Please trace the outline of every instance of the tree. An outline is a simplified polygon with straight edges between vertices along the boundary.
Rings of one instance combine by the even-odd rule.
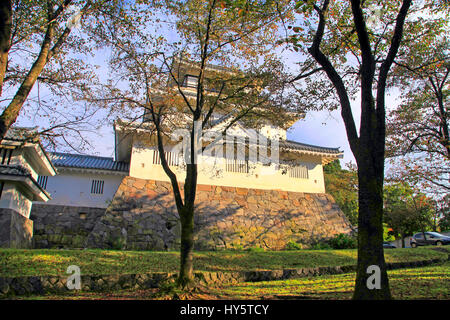
[[[103,1],[53,0],[26,1],[18,0],[1,1],[0,8],[0,91],[2,107],[2,112],[0,116],[0,142],[10,127],[14,124],[26,103],[30,104],[29,113],[33,116],[42,117],[49,126],[41,132],[54,144],[59,138],[70,144],[66,137],[67,134],[74,133],[78,139],[82,138],[80,126],[94,114],[86,105],[80,108],[73,107],[74,101],[78,100],[88,92],[95,84],[95,74],[81,56],[91,51],[91,46],[86,35],[73,30],[80,24],[100,8]],[[37,97],[30,99],[30,94],[34,87],[37,91]],[[44,92],[52,97],[50,101],[41,97]],[[65,110],[58,106],[65,105]]]
[[[450,215],[449,211],[446,211],[443,215],[440,221],[439,222],[439,226],[441,230],[442,231],[446,231],[450,230]]]
[[[441,232],[448,231],[450,231],[450,195],[446,195],[437,205],[437,211],[439,215],[438,225]]]
[[[340,108],[350,146],[358,167],[358,201],[359,205],[358,222],[358,257],[354,299],[390,299],[391,297],[383,250],[383,195],[386,115],[385,97],[388,86],[388,77],[395,59],[399,51],[404,30],[411,23],[405,24],[412,2],[408,0],[400,1],[325,1],[298,1],[296,11],[303,19],[293,28],[289,40],[294,50],[303,52],[308,58],[301,65],[300,74],[292,79],[295,83],[304,80],[297,90],[305,95],[305,104],[315,104],[314,108]],[[377,265],[381,271],[381,290],[371,290],[367,287],[368,269],[372,265]],[[358,133],[350,101],[360,91],[360,128]],[[318,74],[327,75],[325,79],[319,78]],[[421,9],[415,6],[414,11]]]
[[[285,124],[289,117],[285,111],[293,108],[292,95],[284,92],[285,76],[283,66],[272,52],[281,7],[267,1],[242,2],[238,1],[192,1],[165,2],[158,5],[151,1],[143,1],[139,4],[131,5],[114,17],[105,16],[104,21],[96,26],[96,33],[102,43],[112,48],[113,56],[110,62],[114,67],[113,76],[119,80],[104,87],[103,96],[91,100],[118,109],[122,116],[127,109],[132,111],[130,116],[136,120],[141,118],[142,112],[133,113],[132,109],[145,110],[147,123],[134,125],[146,129],[155,140],[162,167],[170,180],[181,227],[180,270],[177,283],[183,288],[190,288],[193,280],[194,219],[198,171],[197,152],[206,148],[211,141],[200,140],[213,114],[218,113],[228,118],[228,124],[222,133],[239,120],[256,128],[269,118],[274,123]],[[183,189],[180,188],[179,179],[169,166],[166,157],[166,148],[171,144],[170,137],[175,129],[186,128],[190,134],[185,142],[187,146],[185,153],[186,167]],[[194,71],[197,77],[193,84],[195,91],[192,96],[187,94],[180,73],[187,65]],[[169,36],[152,33],[154,29],[164,30],[176,40],[171,41]]]
[[[424,22],[433,26],[424,28],[422,24],[416,25],[417,31],[408,35],[405,40],[408,45],[403,47],[395,66],[391,81],[398,87],[402,95],[402,101],[398,107],[390,111],[387,126],[387,155],[395,166],[390,175],[396,181],[408,181],[433,194],[439,198],[450,191],[450,142],[449,131],[450,115],[448,90],[450,69],[449,42],[447,35],[448,29],[448,13],[439,9],[440,17]],[[417,41],[414,37],[418,32],[422,33],[421,41]]]
[[[357,226],[358,208],[358,185],[356,168],[355,170],[350,164],[348,170],[342,169],[339,160],[336,160],[324,166],[324,176],[326,192],[332,195],[340,208],[353,226]]]
[[[405,246],[404,238],[416,232],[424,232],[429,228],[433,226],[433,216],[434,210],[433,205],[433,201],[425,195],[412,189],[408,184],[404,183],[386,185],[384,189],[385,207],[385,219],[388,225],[392,230],[393,235],[398,239],[399,237],[402,241],[402,248],[406,247]]]

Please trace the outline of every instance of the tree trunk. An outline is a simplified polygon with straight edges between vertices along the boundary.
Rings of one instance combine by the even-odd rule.
[[[46,31],[40,50],[39,54],[13,98],[0,116],[0,142],[2,141],[10,127],[14,124],[20,112],[22,107],[31,91],[40,74],[43,70],[47,63],[60,49],[67,39],[71,31],[70,27],[66,27],[60,36],[54,40],[55,26],[57,25],[57,19],[71,3],[72,1],[67,0],[54,11],[49,9],[49,19]],[[1,77],[0,89],[3,84],[4,76],[3,69],[6,69],[8,52],[4,52],[10,44],[3,38],[8,37],[7,27],[11,28],[12,16],[10,16],[11,21],[7,21],[0,23],[1,28],[4,23],[5,30],[0,31],[0,51],[1,55],[0,64],[0,79]],[[8,18],[8,9],[5,4],[10,5],[9,1],[4,1],[0,7],[0,18]],[[80,12],[84,12],[92,5],[88,0]],[[53,40],[55,45],[52,46]]]
[[[11,0],[5,0],[0,3],[0,97],[2,93],[3,84],[7,68],[8,62],[8,56],[11,45],[11,39],[12,17],[12,4]]]
[[[197,183],[197,166],[195,154],[196,154],[195,141],[196,137],[193,130],[191,134],[191,163],[187,163],[186,168],[186,176],[184,188],[184,205],[180,212],[181,228],[181,239],[180,262],[180,271],[178,280],[178,284],[183,288],[188,288],[194,285],[193,266],[194,233],[194,213],[196,193]]]
[[[171,182],[177,209],[180,218],[181,228],[180,263],[179,275],[177,281],[178,286],[184,289],[187,289],[194,285],[193,264],[194,234],[194,213],[196,194],[198,169],[195,160],[196,149],[195,147],[196,143],[195,126],[193,126],[190,139],[190,149],[187,153],[191,156],[186,161],[186,174],[184,186],[184,201],[183,201],[178,183],[177,177],[170,168],[166,160],[160,125],[160,118],[154,112],[152,107],[152,113],[153,121],[156,127],[157,135],[158,149],[160,156],[162,166],[165,172],[168,176]],[[194,121],[199,119],[194,117]]]
[[[0,116],[0,142],[2,141],[10,127],[16,120],[19,115],[21,109],[39,76],[48,61],[50,57],[50,50],[51,42],[53,37],[54,29],[53,22],[47,27],[47,31],[44,38],[38,58],[36,59],[22,83],[11,101]]]
[[[450,159],[450,138],[449,127],[447,121],[449,117],[448,114],[445,109],[444,104],[444,96],[441,89],[439,88],[436,93],[437,99],[438,101],[439,111],[438,115],[440,119],[440,125],[439,123],[441,135],[441,144],[443,145],[447,152],[447,158]],[[433,86],[434,88],[434,83]]]
[[[369,150],[371,144],[362,144],[361,147],[366,146],[361,154],[367,155],[358,158],[359,198],[358,233],[358,253],[357,274],[353,299],[370,300],[374,299],[379,300],[391,299],[389,284],[384,256],[383,244],[383,227],[382,223],[383,213],[383,179],[384,169],[377,169],[381,163],[384,163],[384,158],[378,159],[378,163],[374,163],[373,159],[376,157],[375,147]],[[368,285],[368,279],[373,275],[368,271],[369,266],[378,266],[380,271],[379,277],[380,288],[369,289]]]
[[[181,226],[181,239],[180,262],[180,270],[178,280],[178,284],[183,288],[188,287],[193,284],[194,279],[193,270],[193,259],[194,237],[194,212],[193,208],[190,209],[185,207],[180,214]]]
[[[358,241],[358,258],[357,275],[353,299],[391,299],[382,244],[383,240],[383,228],[382,224],[383,210],[384,157],[385,149],[385,98],[386,80],[391,66],[397,54],[403,32],[403,25],[412,0],[404,0],[396,19],[395,28],[388,53],[379,70],[377,82],[375,79],[377,62],[373,53],[370,36],[366,27],[365,17],[359,0],[351,0],[351,5],[354,25],[358,38],[361,54],[360,78],[361,86],[361,113],[360,136],[358,136],[346,85],[342,78],[326,55],[322,52],[320,46],[325,33],[325,28],[327,21],[327,11],[330,1],[324,0],[321,7],[313,6],[319,16],[319,20],[312,44],[307,50],[325,72],[335,88],[340,101],[342,118],[344,122],[350,147],[356,159],[358,166],[359,190]],[[368,266],[377,266],[380,270],[380,289],[369,289],[367,285],[367,279],[372,278],[367,272]],[[375,102],[373,95],[374,83],[377,87],[377,97]]]

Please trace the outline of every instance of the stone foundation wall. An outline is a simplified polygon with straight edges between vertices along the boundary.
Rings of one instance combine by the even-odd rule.
[[[9,209],[2,209],[4,208],[0,209],[0,247],[9,247],[10,245],[10,233],[11,219],[11,215],[9,211]]]
[[[202,185],[198,185],[195,221],[195,244],[197,250],[238,249],[257,247],[275,250],[283,249],[289,241],[307,245],[324,238],[329,238],[340,233],[351,233],[351,226],[331,196],[327,194],[314,194],[269,190],[264,190]],[[170,184],[166,182],[125,177],[105,213],[96,223],[86,242],[87,247],[109,248],[135,250],[175,250],[179,248],[180,223],[176,210]]]
[[[33,225],[33,221],[25,217],[12,209],[0,208],[0,247],[13,248],[32,248]]]
[[[72,206],[53,205],[41,204],[33,204],[30,217],[34,222],[34,235],[33,239],[35,248],[83,248],[86,241],[87,237],[93,229],[98,220],[105,214],[105,208],[78,207]]]

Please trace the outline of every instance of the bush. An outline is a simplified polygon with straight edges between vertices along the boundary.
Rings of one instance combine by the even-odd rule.
[[[346,234],[341,233],[330,239],[326,242],[331,246],[332,249],[353,249],[357,248],[357,241],[355,237],[350,236]]]
[[[291,241],[288,242],[285,246],[285,250],[299,250],[303,249],[303,246],[300,244],[291,240]]]
[[[126,239],[121,237],[110,237],[107,239],[107,243],[112,250],[122,250],[125,248],[126,244]]]
[[[242,245],[236,244],[231,244],[230,248],[229,249],[233,251],[244,251],[244,247]]]
[[[265,250],[264,248],[258,247],[250,247],[246,249],[246,251],[251,252],[264,252]]]

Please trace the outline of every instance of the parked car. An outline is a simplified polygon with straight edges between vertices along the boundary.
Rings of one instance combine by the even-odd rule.
[[[395,248],[397,247],[389,242],[383,242],[383,248]]]
[[[450,244],[450,237],[441,234],[436,232],[427,232],[423,233],[422,232],[414,234],[411,240],[411,247],[415,248],[415,247],[419,246],[432,245],[445,245]]]

